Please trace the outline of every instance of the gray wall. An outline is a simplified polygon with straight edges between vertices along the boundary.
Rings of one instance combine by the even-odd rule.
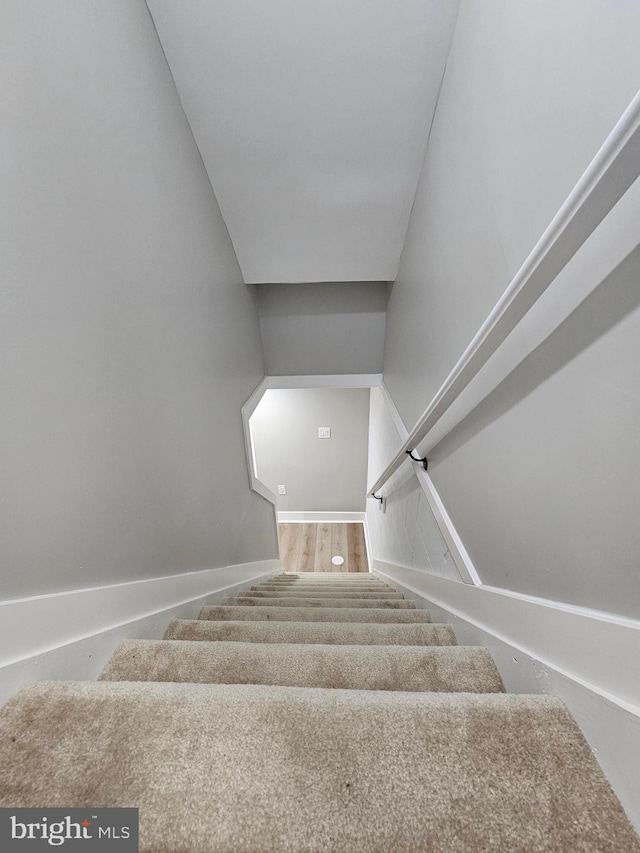
[[[362,512],[365,508],[369,406],[369,389],[328,389],[268,390],[250,420],[258,476],[275,494],[279,484],[285,484],[287,493],[278,497],[278,509],[282,511],[345,511]],[[317,427],[331,427],[331,439],[318,439]]]
[[[381,490],[386,502],[384,512],[378,501],[368,497],[366,502],[367,522],[372,549],[375,559],[420,570],[456,581],[461,579],[457,568],[428,503],[423,490],[415,474],[413,465],[406,463],[394,474]],[[394,424],[381,388],[372,388],[370,398],[368,476],[368,483],[373,483],[403,442]]]
[[[170,76],[145,4],[142,0],[72,0],[31,3],[7,0],[0,5],[4,143],[0,218],[2,281],[1,329],[2,407],[1,599],[181,572],[277,556],[272,505],[249,492],[239,409],[264,373],[255,293],[242,282],[235,256]]]
[[[385,499],[384,511],[379,501],[367,497],[367,521],[372,550],[376,560],[381,560],[458,581],[460,575],[442,535],[412,465],[406,464],[397,470],[381,491]],[[394,424],[381,388],[372,388],[369,415],[369,470],[367,482],[373,483],[388,462],[395,454],[403,441]]]
[[[500,1],[491,5],[463,2],[398,276],[389,298],[384,378],[404,421],[411,428],[634,94],[639,83],[637,49],[640,38],[640,8],[634,3]],[[640,189],[635,186],[566,271],[515,338],[525,360],[431,453],[431,474],[484,583],[639,617],[640,579],[637,569],[640,533],[635,517],[640,500],[638,461],[640,457],[639,254],[635,249],[640,208]]]
[[[387,296],[387,285],[382,282],[348,282],[342,283],[299,284],[268,284],[258,286],[260,319],[265,356],[266,373],[270,375],[361,374],[382,372]]]

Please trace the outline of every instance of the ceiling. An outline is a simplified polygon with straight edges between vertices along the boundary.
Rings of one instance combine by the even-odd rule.
[[[147,0],[185,109],[231,237],[246,283],[394,280],[457,12],[457,0],[178,0]]]

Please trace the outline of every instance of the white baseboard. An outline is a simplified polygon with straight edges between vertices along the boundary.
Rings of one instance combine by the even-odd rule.
[[[500,640],[507,643],[632,714],[640,717],[640,621],[598,611],[485,586],[477,587],[438,577],[423,571],[374,560],[374,571],[404,586],[407,590],[435,603]]]
[[[347,511],[341,512],[307,511],[299,512],[278,511],[277,514],[278,523],[364,523],[366,516],[366,512],[349,512]]]
[[[280,560],[274,559],[189,573],[0,602],[0,705],[22,686],[37,679],[91,679],[96,677],[120,640],[134,637],[161,638],[171,618],[196,618],[200,607],[214,598],[223,599],[238,587],[281,570]]]

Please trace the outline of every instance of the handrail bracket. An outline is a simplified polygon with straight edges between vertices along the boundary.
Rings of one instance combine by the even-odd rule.
[[[428,469],[428,461],[427,457],[420,458],[413,456],[413,450],[406,450],[405,453],[409,455],[410,458],[414,461],[422,463],[424,470],[427,471]]]

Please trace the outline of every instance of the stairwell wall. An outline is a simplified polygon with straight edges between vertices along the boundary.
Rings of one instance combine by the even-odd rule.
[[[255,288],[245,286],[227,233],[145,3],[89,0],[31,4],[9,0],[0,6],[4,147],[0,232],[3,238],[1,330],[2,394],[1,599],[8,599],[172,575],[278,556],[273,505],[249,491],[239,409],[264,374]]]
[[[257,290],[261,329],[264,348],[266,373],[270,375],[370,374],[381,372],[383,362],[387,282],[325,282],[324,283],[272,284],[259,285]]]
[[[397,550],[398,528],[384,513],[377,516],[375,566],[397,565],[380,569],[396,583],[409,576],[426,604],[436,598],[435,618],[461,617],[481,629],[480,642],[513,649],[511,673],[521,676],[521,689],[557,694],[570,706],[634,820],[639,824],[636,760],[640,746],[637,701],[627,701],[638,681],[632,669],[640,622],[637,558],[640,540],[636,509],[640,502],[640,354],[639,240],[640,184],[634,184],[435,429],[428,471],[484,588],[447,582],[428,569],[411,573],[410,555]],[[640,10],[629,3],[560,3],[501,0],[488,6],[463,0],[397,278],[390,294],[386,327],[383,381],[405,425],[410,428],[424,410],[636,92],[638,85],[637,43],[640,36]],[[620,658],[615,686],[606,678],[612,655]],[[583,652],[595,625],[603,641]],[[496,599],[504,609],[501,622],[487,603]],[[546,648],[530,641],[537,625]],[[389,451],[370,479],[371,483],[393,454]],[[617,645],[622,622],[629,641]]]
[[[277,497],[278,512],[340,512],[361,513],[365,508],[369,403],[369,389],[363,388],[268,389],[250,419],[257,476]],[[325,425],[331,429],[330,439],[318,439],[318,429]],[[286,495],[278,495],[278,484],[285,485]]]
[[[640,329],[638,222],[640,214],[640,187],[634,185],[471,386],[456,414],[460,423],[430,451],[430,474],[484,584],[629,616],[640,616],[637,562],[640,532],[634,516],[640,500],[640,480],[635,474],[640,453],[640,359],[637,346]],[[640,38],[640,10],[631,4],[571,2],[560,4],[502,0],[487,7],[463,1],[396,283],[389,298],[383,379],[405,423],[410,427],[420,415],[634,95],[638,85],[637,43]]]
[[[368,496],[366,504],[366,519],[371,548],[376,560],[397,564],[460,582],[461,576],[412,466],[407,463],[396,472],[382,490],[384,497],[384,505]],[[383,391],[379,386],[370,390],[369,439],[369,455],[368,460],[369,482],[373,481],[406,436],[400,436]]]

